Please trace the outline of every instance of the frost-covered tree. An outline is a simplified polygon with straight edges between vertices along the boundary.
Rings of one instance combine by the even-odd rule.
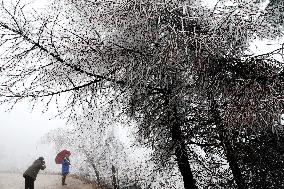
[[[101,94],[113,95],[115,100],[123,102],[124,112],[129,116],[136,119],[140,141],[154,150],[154,158],[159,165],[168,166],[171,159],[175,160],[183,179],[185,188],[196,188],[198,184],[199,172],[193,172],[191,160],[195,154],[190,148],[192,144],[200,146],[220,145],[229,165],[238,188],[247,188],[240,168],[233,141],[234,132],[247,128],[261,130],[270,126],[281,111],[283,72],[282,64],[274,59],[272,55],[281,53],[282,48],[261,56],[251,56],[246,53],[250,42],[257,36],[273,38],[282,37],[281,26],[272,24],[273,17],[279,19],[280,11],[268,12],[270,5],[276,8],[272,10],[280,10],[282,6],[275,6],[272,1],[266,8],[263,1],[219,1],[213,9],[208,9],[196,1],[154,1],[150,0],[144,1],[129,0],[125,1],[84,1],[66,0],[52,3],[51,13],[44,16],[25,17],[25,9],[19,1],[12,10],[2,4],[3,16],[0,23],[3,47],[7,50],[3,57],[5,61],[1,66],[1,97],[16,102],[24,98],[29,98],[33,101],[46,99],[48,103],[54,101],[63,93],[67,94],[66,106],[61,111],[72,110],[77,106],[85,106],[85,102],[92,105]]]
[[[148,188],[162,188],[160,187],[172,188],[176,186],[183,186],[177,168],[172,166],[167,168],[157,168],[154,163],[149,157],[150,153],[146,154],[145,151],[150,151],[150,149],[144,149],[135,145],[133,147],[133,141],[127,140],[126,145],[125,142],[126,138],[121,138],[118,131],[122,122],[119,122],[115,119],[111,119],[107,110],[104,114],[102,109],[106,110],[106,106],[99,111],[91,110],[93,111],[86,110],[77,114],[72,116],[69,121],[69,128],[61,129],[57,129],[49,133],[43,138],[43,142],[48,143],[54,143],[58,150],[66,148],[72,152],[72,170],[78,174],[91,180],[95,180],[99,185],[103,186],[105,185],[110,186],[112,182],[112,166],[115,167],[117,184],[121,187],[131,186],[136,185],[137,187]]]

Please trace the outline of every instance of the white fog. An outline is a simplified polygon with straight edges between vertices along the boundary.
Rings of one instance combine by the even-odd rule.
[[[36,109],[32,111],[28,103],[21,103],[17,105],[10,111],[5,110],[5,108],[1,106],[0,115],[0,171],[22,171],[28,167],[34,160],[40,156],[44,156],[46,160],[47,165],[47,170],[54,171],[58,171],[58,166],[54,164],[55,152],[54,147],[50,144],[43,144],[39,141],[43,135],[49,131],[56,128],[65,126],[65,121],[58,118],[54,118],[55,112],[51,110],[43,115],[40,108]]]

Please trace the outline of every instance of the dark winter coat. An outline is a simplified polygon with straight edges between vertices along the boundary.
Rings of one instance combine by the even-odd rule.
[[[38,159],[36,160],[35,160],[31,166],[25,171],[23,175],[25,176],[23,177],[28,176],[34,179],[35,181],[37,176],[37,175],[39,171],[40,170],[44,170],[46,168],[44,160]]]
[[[70,160],[68,158],[64,158],[61,163],[62,165],[62,175],[67,175],[69,172]]]

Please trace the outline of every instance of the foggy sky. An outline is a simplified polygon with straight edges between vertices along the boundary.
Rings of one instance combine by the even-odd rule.
[[[58,118],[50,119],[56,115],[56,110],[51,107],[49,111],[44,115],[41,111],[42,107],[38,107],[33,111],[31,111],[31,108],[28,103],[19,103],[11,112],[5,112],[6,107],[0,105],[0,171],[7,170],[11,171],[16,170],[22,171],[38,157],[40,156],[44,156],[46,160],[47,166],[47,170],[57,171],[57,167],[54,163],[54,157],[56,153],[53,144],[41,144],[40,140],[43,135],[49,131],[56,128],[65,126],[65,120]]]
[[[40,139],[44,134],[53,129],[64,126],[65,121],[59,118],[50,120],[56,113],[55,109],[50,108],[50,111],[46,114],[42,114],[41,112],[44,107],[38,106],[33,112],[27,101],[16,105],[14,109],[10,112],[6,112],[7,106],[0,106],[0,171],[7,170],[24,170],[39,156],[45,156],[48,170],[56,170],[57,166],[54,163],[54,154],[56,153],[51,145],[45,145],[39,143]],[[46,7],[48,1],[44,0],[23,0],[22,2],[28,4],[27,9],[36,10],[38,13]],[[5,5],[9,5],[11,2],[15,4],[15,0],[3,0]]]

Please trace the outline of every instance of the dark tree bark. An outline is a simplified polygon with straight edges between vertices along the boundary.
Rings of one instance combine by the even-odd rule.
[[[234,179],[238,187],[238,189],[247,189],[247,187],[244,179],[238,164],[238,161],[235,155],[235,152],[232,145],[226,136],[226,133],[221,131],[220,130],[220,135],[219,133],[220,139],[222,144],[228,161],[234,177]]]
[[[171,129],[173,140],[176,141],[175,152],[176,159],[178,166],[179,169],[183,178],[184,184],[184,188],[187,189],[197,189],[196,182],[193,176],[189,162],[187,152],[185,143],[182,137],[182,135],[180,127],[178,124],[173,124]]]
[[[211,99],[211,112],[219,133],[219,138],[223,147],[227,160],[232,171],[233,176],[236,183],[238,187],[238,189],[247,189],[247,186],[244,179],[238,164],[238,161],[235,155],[236,151],[235,153],[233,146],[230,141],[230,136],[229,138],[228,133],[225,128],[221,118],[219,110],[218,111],[218,106],[215,100],[213,99]]]
[[[119,189],[119,186],[117,182],[116,174],[116,170],[114,166],[112,164],[112,184],[114,189]]]
[[[97,184],[100,186],[101,185],[99,172],[96,167],[94,163],[91,163],[92,166],[95,172],[96,177],[97,181]]]
[[[100,179],[99,171],[98,171],[94,161],[90,154],[85,150],[84,151],[84,152],[87,157],[89,162],[93,168],[94,169],[97,181],[97,183],[100,187],[101,182]]]
[[[193,174],[190,165],[186,148],[185,141],[185,140],[182,133],[181,127],[177,113],[176,104],[170,104],[169,101],[169,93],[168,93],[165,99],[165,107],[167,107],[168,113],[169,123],[171,128],[172,139],[174,143],[175,153],[176,159],[180,173],[181,173],[183,180],[185,189],[197,189],[196,182],[194,178],[193,179]]]

